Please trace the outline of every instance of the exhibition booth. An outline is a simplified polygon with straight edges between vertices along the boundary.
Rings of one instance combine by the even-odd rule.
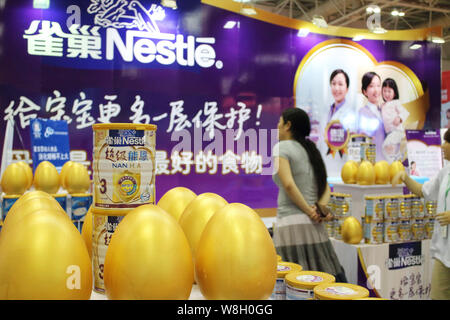
[[[432,178],[443,168],[441,111],[441,45],[428,40],[442,34],[441,27],[373,33],[369,30],[335,27],[322,28],[308,22],[288,18],[254,8],[254,13],[242,11],[243,4],[229,0],[176,1],[130,0],[38,1],[16,0],[0,7],[0,64],[0,93],[2,162],[1,167],[2,207],[0,239],[0,299],[27,299],[290,300],[346,300],[357,299],[430,300],[432,261],[430,250],[432,236],[443,228],[435,221],[437,202],[411,194],[404,184],[391,185],[393,176],[404,169],[420,184]],[[334,275],[291,261],[274,247],[273,234],[277,227],[278,187],[273,176],[278,168],[273,153],[278,141],[278,123],[283,110],[297,107],[308,113],[311,129],[308,139],[315,143],[324,161],[331,193],[327,208],[334,218],[322,222],[348,281],[339,283]],[[371,96],[373,78],[378,79],[378,96]],[[390,98],[382,89],[395,87],[396,95]],[[369,115],[379,107],[377,115]]]

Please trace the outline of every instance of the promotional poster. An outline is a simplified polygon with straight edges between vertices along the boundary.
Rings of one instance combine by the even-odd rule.
[[[37,118],[67,121],[70,142],[70,159],[85,164],[92,173],[93,123],[140,123],[157,125],[156,140],[156,199],[175,186],[184,186],[198,194],[206,192],[218,193],[229,202],[241,202],[253,208],[276,208],[278,189],[272,180],[273,166],[272,149],[277,141],[277,124],[282,111],[290,107],[303,108],[309,113],[312,125],[311,139],[316,142],[325,160],[329,177],[339,176],[342,165],[347,160],[347,143],[353,134],[365,134],[377,143],[377,158],[390,162],[406,157],[405,129],[420,130],[440,126],[440,65],[441,46],[422,40],[420,49],[410,50],[413,40],[361,40],[312,32],[305,36],[299,36],[298,28],[257,16],[246,16],[237,11],[205,1],[179,1],[177,10],[160,5],[160,1],[140,0],[115,0],[51,1],[48,9],[33,8],[32,1],[16,0],[3,6],[0,17],[3,33],[1,40],[0,108],[2,113],[0,130],[5,131],[7,120],[15,121],[14,140],[15,160],[23,159],[32,163],[30,133],[32,121]]]

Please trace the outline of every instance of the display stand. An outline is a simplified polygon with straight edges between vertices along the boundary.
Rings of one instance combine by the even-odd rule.
[[[431,280],[431,274],[433,261],[429,253],[430,249],[430,239],[425,240],[391,244],[390,243],[376,244],[360,244],[354,245],[345,243],[342,241],[330,238],[339,260],[345,271],[348,282],[365,287],[369,290],[372,297],[377,297],[394,300],[426,300],[430,299]]]
[[[365,205],[364,200],[366,195],[399,195],[403,194],[403,189],[404,185],[402,184],[394,187],[390,184],[378,185],[368,185],[346,184],[338,182],[333,183],[333,192],[343,193],[350,194],[352,198],[352,204],[351,215],[356,218],[361,222],[361,217],[364,216],[365,209]]]

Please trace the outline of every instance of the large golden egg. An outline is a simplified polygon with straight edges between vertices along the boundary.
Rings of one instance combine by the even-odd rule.
[[[403,165],[399,160],[392,162],[389,169],[390,177],[390,181],[392,184],[392,180],[396,173],[401,171],[405,171],[405,169]]]
[[[27,190],[32,186],[33,182],[33,172],[31,167],[27,163],[23,161],[16,162],[24,169],[27,176],[28,181]]]
[[[90,257],[92,257],[92,236],[93,238],[92,229],[92,224],[93,220],[92,211],[92,206],[91,206],[85,216],[82,228],[81,234],[85,243]]]
[[[386,184],[390,183],[389,163],[387,161],[383,160],[382,161],[378,161],[374,166],[375,174],[375,183],[378,184]]]
[[[362,227],[360,223],[355,217],[351,216],[345,219],[342,225],[341,230],[342,238],[344,242],[351,244],[359,244],[363,237],[363,231]]]
[[[90,184],[90,179],[87,168],[83,165],[79,163],[74,162],[72,165],[67,168],[64,178],[65,182],[66,189],[70,194],[79,193],[85,193],[89,190]]]
[[[65,162],[61,169],[60,176],[60,183],[63,188],[67,190],[67,187],[65,183],[65,177],[67,174],[68,170],[75,162],[68,160],[70,161]]]
[[[362,161],[358,168],[357,175],[357,183],[360,185],[373,185],[375,182],[375,173],[374,168],[371,162],[364,160],[366,161]]]
[[[30,214],[22,219],[20,224],[14,226],[12,232],[2,233],[0,240],[0,299],[27,300],[45,300],[49,299],[56,300],[66,300],[89,299],[92,291],[92,273],[91,262],[83,240],[73,223],[47,210],[41,210]]]
[[[42,161],[37,167],[35,171],[34,178],[34,185],[36,190],[40,190],[46,192],[50,194],[55,194],[59,190],[60,184],[58,171],[52,163],[48,161]]]
[[[171,215],[178,221],[182,214],[185,209],[190,202],[195,199],[196,195],[194,192],[187,188],[183,187],[175,187],[165,193],[160,199],[157,204],[161,208]]]
[[[193,257],[195,258],[197,247],[202,233],[209,220],[215,213],[219,209],[228,204],[226,200],[220,196],[214,193],[204,193],[199,195],[188,205],[179,219],[179,223],[185,234],[190,246]]]
[[[263,222],[256,212],[243,204],[232,203],[225,206],[215,213],[209,221],[203,232],[197,248],[195,268],[199,287],[205,299],[244,300],[267,299],[271,294],[275,284],[277,275],[277,257],[273,242],[267,229]]]
[[[2,230],[2,234],[6,232],[10,227],[16,224],[20,221],[26,216],[37,211],[44,209],[48,210],[48,212],[62,217],[71,222],[70,218],[57,201],[53,197],[46,193],[41,191],[32,191],[22,196],[13,204],[5,218]]]
[[[21,195],[27,190],[28,186],[28,181],[27,174],[23,167],[17,163],[12,163],[7,166],[2,176],[1,180],[1,184],[2,190],[5,194],[10,195]]]
[[[109,299],[115,299],[184,300],[189,298],[194,278],[194,268],[189,244],[182,229],[174,218],[159,207],[154,205],[144,205],[130,211],[118,225],[112,236],[106,254],[104,265],[104,282],[106,294]]]
[[[341,170],[341,178],[344,183],[349,184],[355,184],[356,182],[356,177],[358,169],[358,163],[352,160],[348,160],[343,166]]]

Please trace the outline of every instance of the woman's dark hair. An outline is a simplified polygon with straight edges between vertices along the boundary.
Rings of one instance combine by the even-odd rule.
[[[450,143],[450,128],[448,129],[447,129],[444,135],[444,140],[449,143]]]
[[[367,90],[368,87],[372,81],[375,76],[377,76],[381,81],[381,78],[377,73],[373,72],[368,72],[364,74],[362,78],[362,88],[363,94],[365,90]]]
[[[327,183],[327,174],[325,164],[319,151],[314,142],[306,138],[309,136],[311,129],[310,121],[307,114],[304,110],[297,108],[290,108],[283,111],[282,117],[285,124],[289,122],[291,123],[290,130],[292,137],[304,147],[308,155],[309,160],[313,168],[314,174],[318,189],[318,200],[322,196],[326,189]]]
[[[330,83],[331,83],[335,76],[341,73],[344,75],[347,87],[348,88],[350,83],[349,82],[349,77],[345,71],[341,69],[338,69],[334,70],[331,74],[330,79]]]
[[[397,86],[395,80],[392,79],[392,78],[388,78],[384,80],[382,84],[382,88],[387,87],[393,89],[394,93],[394,99],[399,99],[399,94]],[[384,98],[383,99],[384,101]]]

